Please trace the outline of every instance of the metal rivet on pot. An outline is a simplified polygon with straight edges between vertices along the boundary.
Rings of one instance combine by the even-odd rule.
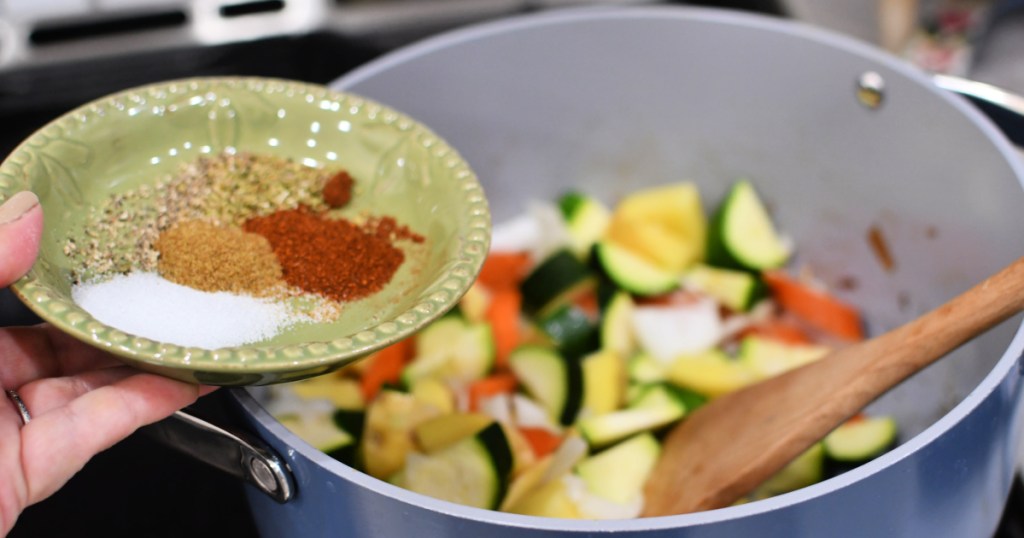
[[[277,491],[278,485],[273,472],[265,462],[258,458],[250,458],[250,468],[252,476],[260,487],[269,493],[273,493]]]
[[[868,71],[859,76],[857,82],[857,98],[863,105],[870,109],[878,109],[882,104],[884,99],[885,81],[879,73],[872,71]]]

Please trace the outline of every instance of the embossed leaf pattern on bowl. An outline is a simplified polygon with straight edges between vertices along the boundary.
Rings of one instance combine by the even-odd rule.
[[[0,202],[26,187],[39,194],[47,218],[40,258],[29,274],[12,287],[22,300],[43,318],[83,341],[104,348],[139,367],[181,379],[220,385],[249,385],[287,381],[327,372],[405,337],[451,308],[474,280],[490,244],[490,213],[484,193],[472,171],[455,150],[425,127],[398,112],[358,96],[331,91],[323,87],[282,80],[251,78],[217,78],[174,81],[127,91],[90,103],[57,119],[23,142],[0,167]],[[427,237],[425,248],[407,250],[406,264],[383,291],[367,299],[345,305],[337,322],[297,325],[267,341],[246,346],[213,350],[180,347],[127,334],[97,321],[70,300],[70,261],[60,248],[69,231],[83,225],[87,206],[101,203],[111,195],[157,181],[199,157],[224,151],[247,151],[291,158],[308,165],[344,168],[357,178],[358,189],[350,211],[389,214]]]

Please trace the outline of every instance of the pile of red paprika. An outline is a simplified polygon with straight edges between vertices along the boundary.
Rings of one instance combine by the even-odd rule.
[[[373,216],[360,225],[343,218],[333,218],[324,213],[318,213],[304,206],[295,209],[281,210],[268,215],[249,219],[242,225],[245,231],[261,235],[268,240],[281,266],[283,279],[289,284],[310,293],[314,293],[335,301],[350,301],[360,299],[378,292],[388,283],[404,261],[405,255],[394,243],[401,240],[423,243],[425,238],[388,216]],[[342,207],[351,200],[354,181],[344,170],[332,177],[323,188],[324,199],[333,210]]]

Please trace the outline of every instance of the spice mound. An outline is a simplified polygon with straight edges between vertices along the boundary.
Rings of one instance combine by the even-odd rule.
[[[201,291],[243,293],[261,296],[270,294],[282,279],[282,269],[269,242],[263,236],[246,232],[240,229],[218,226],[202,221],[186,221],[162,233],[154,246],[160,253],[158,265],[160,275],[169,280]]]
[[[74,263],[73,299],[97,319],[126,332],[169,343],[212,348],[262,341],[297,323],[330,321],[339,314],[345,303],[377,294],[390,282],[407,258],[405,247],[425,242],[425,238],[388,215],[352,214],[349,206],[358,184],[346,171],[304,166],[287,159],[255,154],[223,154],[189,163],[175,175],[137,189],[112,196],[104,204],[92,210],[82,231],[67,238],[64,251]],[[181,326],[195,312],[220,314],[202,317],[204,330]]]

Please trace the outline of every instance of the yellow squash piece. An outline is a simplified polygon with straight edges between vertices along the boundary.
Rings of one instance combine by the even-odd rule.
[[[742,362],[731,359],[720,351],[713,350],[699,355],[680,357],[671,364],[666,373],[667,380],[681,387],[691,390],[709,397],[716,397],[734,391],[761,379],[754,371]]]
[[[601,350],[583,358],[582,365],[584,388],[582,407],[591,413],[597,415],[612,412],[620,407],[624,399],[626,384],[625,362],[614,352],[609,350]]]
[[[762,379],[774,376],[822,358],[830,352],[830,348],[825,346],[808,344],[791,344],[772,339],[755,336],[748,336],[742,341],[740,349],[740,361]]]
[[[362,452],[367,473],[377,478],[386,479],[394,474],[404,466],[407,454],[414,449],[412,431],[419,424],[438,415],[436,408],[420,404],[414,397],[408,394],[384,389],[367,409],[366,420],[362,442]]]
[[[463,439],[474,435],[495,421],[493,417],[480,413],[456,413],[443,415],[425,421],[417,425],[412,432],[417,445],[424,452],[428,454],[451,445]]]
[[[703,259],[705,247],[707,225],[698,190],[694,183],[682,182],[638,191],[624,198],[614,210],[607,234],[610,240],[633,251],[669,271],[681,272],[693,263]]]
[[[516,504],[508,507],[509,512],[532,516],[575,519],[580,518],[579,510],[573,501],[564,480],[558,479],[545,483],[520,499]]]
[[[352,378],[339,376],[335,373],[325,375],[307,379],[293,383],[290,386],[296,394],[306,399],[327,399],[335,406],[342,409],[357,410],[365,407],[363,395],[358,381]]]
[[[425,377],[415,381],[409,391],[412,396],[418,401],[426,405],[433,406],[442,414],[446,414],[454,412],[455,408],[455,397],[454,393],[450,387],[442,381],[433,377]]]

